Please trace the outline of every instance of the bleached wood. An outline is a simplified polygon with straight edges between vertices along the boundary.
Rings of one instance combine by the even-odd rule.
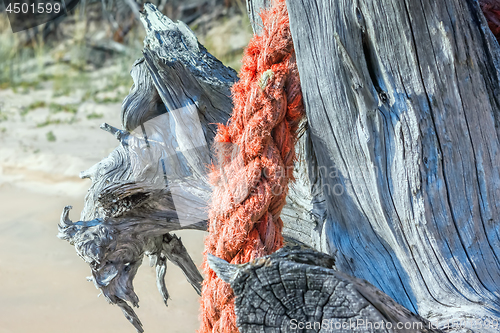
[[[326,169],[327,173],[318,173],[325,202],[314,207],[319,216],[324,215],[324,229],[329,249],[338,249],[337,264],[339,270],[367,280],[406,307],[431,320],[463,319],[467,318],[500,320],[500,240],[498,230],[500,223],[500,147],[498,122],[500,99],[500,48],[488,28],[476,0],[393,0],[371,1],[298,0],[287,2],[313,148],[319,166]],[[492,332],[496,329],[468,327],[473,332]]]
[[[169,296],[164,280],[167,259],[180,267],[196,291],[200,294],[202,277],[180,240],[171,231],[183,229],[206,230],[207,201],[211,191],[208,181],[207,167],[210,162],[210,145],[216,132],[216,123],[228,121],[232,106],[230,88],[237,78],[236,73],[209,54],[183,22],[174,23],[157,11],[153,5],[146,5],[142,19],[147,31],[143,58],[135,62],[131,74],[135,84],[122,105],[122,131],[107,124],[100,126],[119,140],[119,145],[108,157],[81,174],[81,178],[91,178],[92,184],[86,197],[80,221],[72,222],[69,218],[69,206],[64,209],[59,228],[59,237],[75,245],[77,252],[91,267],[93,281],[102,291],[107,300],[120,306],[128,320],[134,325],[138,332],[142,332],[142,324],[130,305],[137,306],[139,300],[133,289],[133,280],[145,254],[149,255],[157,273],[157,285],[165,303]]]

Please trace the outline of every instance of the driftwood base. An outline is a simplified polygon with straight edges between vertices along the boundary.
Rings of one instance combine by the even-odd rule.
[[[404,332],[435,333],[442,332],[431,323],[403,307],[366,281],[352,277],[335,269],[333,257],[311,250],[284,248],[269,256],[263,257],[243,265],[232,265],[219,258],[209,255],[209,264],[219,277],[232,286],[236,297],[235,303],[238,327],[241,333],[256,333],[261,332],[274,333],[319,332],[354,332],[361,333]]]

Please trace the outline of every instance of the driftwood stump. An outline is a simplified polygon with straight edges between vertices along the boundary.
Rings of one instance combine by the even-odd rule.
[[[121,130],[106,124],[101,126],[119,139],[119,146],[106,158],[79,176],[91,179],[92,184],[85,199],[85,206],[80,221],[72,223],[68,216],[70,207],[65,207],[59,228],[59,237],[75,245],[78,253],[91,267],[94,282],[109,302],[118,304],[138,331],[142,332],[142,325],[127,301],[137,307],[139,297],[134,293],[132,281],[145,253],[150,256],[157,272],[158,288],[167,304],[168,294],[164,281],[167,259],[180,267],[197,292],[200,293],[202,277],[179,239],[171,231],[183,229],[206,230],[206,202],[210,193],[206,168],[210,161],[209,143],[213,141],[217,123],[226,121],[231,111],[230,88],[237,78],[235,71],[226,67],[211,55],[198,42],[191,30],[182,22],[174,23],[157,11],[153,5],[146,5],[141,18],[148,33],[145,40],[144,57],[135,62],[131,72],[135,84],[123,104]]]
[[[264,332],[268,333],[319,332],[356,332],[360,333],[377,332],[407,332],[436,333],[441,332],[431,323],[398,304],[367,282],[342,273],[334,268],[334,258],[316,251],[293,248],[284,248],[268,256],[256,259],[249,263],[241,265],[232,265],[223,260],[209,255],[209,264],[219,277],[232,286],[236,297],[235,303],[238,327],[242,333],[251,333]]]

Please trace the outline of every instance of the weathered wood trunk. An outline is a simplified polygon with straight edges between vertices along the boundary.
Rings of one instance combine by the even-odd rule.
[[[500,95],[500,47],[488,28],[476,0],[392,0],[370,1],[298,0],[288,2],[291,29],[294,41],[315,160],[308,161],[317,193],[313,193],[316,216],[325,216],[317,225],[303,225],[295,228],[304,230],[316,228],[319,238],[326,240],[330,251],[337,250],[337,266],[339,270],[367,280],[409,309],[429,319],[445,324],[448,319],[500,320],[500,153],[499,129]],[[490,327],[468,327],[476,332],[497,331]]]
[[[134,63],[131,74],[135,83],[122,105],[122,131],[104,123],[101,127],[116,136],[120,144],[109,156],[79,176],[92,180],[81,216],[81,221],[73,222],[69,219],[70,206],[64,209],[59,228],[59,237],[75,245],[77,252],[91,267],[93,281],[109,302],[119,305],[130,322],[142,333],[142,324],[128,303],[137,306],[139,300],[133,289],[133,280],[145,254],[149,256],[156,267],[158,288],[166,304],[169,296],[164,281],[167,259],[180,267],[197,292],[201,290],[202,277],[180,240],[169,232],[182,229],[206,230],[206,203],[211,191],[207,178],[207,164],[211,162],[209,148],[216,131],[216,123],[225,122],[229,117],[232,107],[230,88],[237,78],[236,71],[226,67],[201,46],[192,32],[183,22],[174,23],[157,11],[153,5],[146,5],[146,11],[141,17],[148,33],[145,40],[144,57]]]

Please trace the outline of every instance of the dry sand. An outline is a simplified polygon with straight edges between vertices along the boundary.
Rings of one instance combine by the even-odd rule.
[[[56,237],[58,220],[64,205],[74,206],[70,216],[74,220],[78,220],[84,197],[91,181],[78,179],[78,174],[106,156],[118,143],[114,137],[98,128],[100,123],[107,122],[119,127],[120,103],[99,105],[91,102],[80,103],[79,96],[52,97],[50,86],[45,89],[32,90],[27,94],[17,94],[9,89],[0,91],[0,111],[8,118],[0,122],[0,333],[25,333],[135,332],[133,326],[126,320],[118,307],[109,305],[92,283],[85,280],[90,274],[90,268],[77,256],[74,247]],[[145,260],[135,279],[135,290],[140,299],[140,308],[136,310],[147,332],[195,332],[199,325],[198,315],[199,297],[185,279],[181,271],[172,264],[168,267],[166,282],[172,299],[166,308],[156,287],[154,271]],[[65,118],[72,116],[64,113],[52,114],[44,107],[29,112],[23,116],[19,115],[23,108],[37,101],[79,104],[75,120],[72,124],[64,124]],[[178,232],[196,263],[201,264],[204,233],[193,231]],[[37,127],[48,116],[61,118],[63,123]],[[94,112],[103,115],[101,119],[88,119],[87,115]],[[49,141],[47,135],[50,131],[55,137],[55,141]]]

